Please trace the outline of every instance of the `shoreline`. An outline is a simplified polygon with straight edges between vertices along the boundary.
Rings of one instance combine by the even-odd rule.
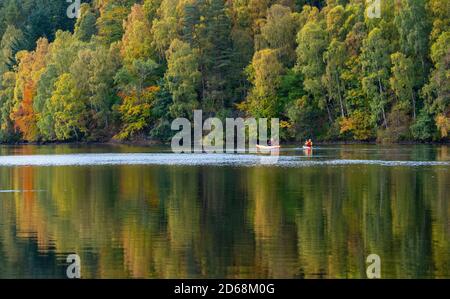
[[[140,146],[144,147],[159,146],[170,146],[170,143],[152,140],[128,141],[119,141],[112,140],[108,141],[90,141],[64,142],[60,141],[50,142],[27,142],[5,143],[0,143],[0,146],[41,146],[64,145],[117,145]],[[314,145],[380,145],[384,146],[411,145],[450,145],[450,141],[434,142],[405,141],[393,143],[381,143],[374,141],[342,141],[336,140],[334,141],[318,141],[314,142]],[[302,141],[296,142],[289,141],[281,144],[287,146],[303,144]]]

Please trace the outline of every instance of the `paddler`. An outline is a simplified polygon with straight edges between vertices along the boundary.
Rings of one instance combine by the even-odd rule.
[[[313,143],[311,139],[308,139],[305,143],[305,147],[310,147],[310,149],[313,145]]]

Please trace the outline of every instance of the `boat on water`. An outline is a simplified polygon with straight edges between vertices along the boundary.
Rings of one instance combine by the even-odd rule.
[[[256,145],[256,148],[266,150],[274,150],[279,149],[282,147],[278,145],[279,146],[270,146],[260,145]]]
[[[303,149],[306,150],[312,150],[313,144],[312,140],[310,139],[308,139],[303,146]]]

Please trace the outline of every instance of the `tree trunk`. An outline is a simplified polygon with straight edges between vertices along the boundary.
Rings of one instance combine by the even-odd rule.
[[[386,115],[385,110],[383,105],[381,108],[382,109],[382,113],[384,122],[385,128],[388,129],[388,125],[386,117]],[[378,81],[380,96],[382,97],[384,93],[381,83],[381,81],[379,77],[378,76]]]
[[[382,107],[382,113],[384,121],[385,128],[388,129],[388,125],[386,117],[386,115],[384,107]]]
[[[338,90],[338,94],[340,103],[341,115],[344,119],[345,117],[345,113],[344,108],[343,101],[341,93],[340,86],[339,78],[337,78],[336,77],[336,82]],[[337,77],[337,75],[335,76]]]
[[[333,121],[333,120],[329,106],[328,102],[329,103],[328,99],[326,99],[326,100],[326,106],[329,120],[331,125],[332,125]]]

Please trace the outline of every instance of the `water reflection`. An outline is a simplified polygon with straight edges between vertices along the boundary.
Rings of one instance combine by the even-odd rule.
[[[375,165],[350,165],[295,168],[184,166],[117,165],[113,166],[51,167],[0,167],[0,207],[0,277],[65,277],[65,255],[77,252],[81,257],[83,278],[110,278],[134,277],[157,278],[292,278],[365,278],[365,258],[373,252],[381,256],[383,277],[443,277],[450,278],[450,209],[448,193],[450,189],[450,172],[448,166],[390,167]],[[447,149],[443,147],[430,150],[407,151],[409,156],[415,155],[421,159],[448,161]],[[352,149],[330,150],[336,158],[351,155]],[[370,157],[387,155],[381,150],[377,150]]]

